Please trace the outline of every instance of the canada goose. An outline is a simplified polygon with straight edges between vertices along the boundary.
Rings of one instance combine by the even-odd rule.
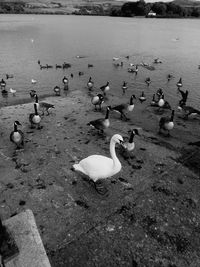
[[[71,68],[71,64],[66,62],[64,62],[62,66],[64,70],[66,68]]]
[[[87,81],[87,86],[89,90],[93,90],[92,89],[94,85],[94,82],[93,82],[91,77],[90,76],[88,83]]]
[[[79,71],[78,75],[80,76],[84,75],[84,72],[80,71]]]
[[[167,135],[169,136],[171,134],[168,132],[174,128],[174,121],[173,123],[174,117],[174,110],[172,110],[171,115],[171,117],[161,117],[160,121],[159,122],[159,133],[161,133],[161,130],[167,131],[168,133]]]
[[[148,76],[145,80],[145,83],[149,86],[151,82],[150,76],[149,78]]]
[[[53,68],[53,66],[48,64],[46,64],[46,68],[48,69],[49,68]]]
[[[130,152],[130,151],[134,150],[135,147],[134,138],[135,135],[139,135],[138,129],[133,129],[131,132],[130,137],[128,142],[124,142],[123,145],[123,146],[126,150]]]
[[[113,61],[115,61],[119,60],[119,57],[113,57]]]
[[[136,65],[132,63],[131,63],[128,64],[132,67]]]
[[[139,68],[138,70],[138,65],[136,65],[135,69],[128,68],[128,72],[132,73],[136,73],[134,74],[137,75]]]
[[[1,89],[5,88],[6,86],[6,82],[2,79],[0,82]]]
[[[22,124],[18,121],[15,121],[14,124],[14,132],[13,130],[10,134],[10,141],[16,144],[17,148],[22,148],[24,145],[24,135],[22,131],[17,129],[17,125],[21,125]]]
[[[29,120],[31,124],[31,128],[34,128],[34,125],[37,125],[37,128],[40,129],[41,129],[40,122],[41,122],[41,118],[38,113],[37,108],[36,102],[35,104],[34,102],[34,107],[35,113],[31,113],[29,116]]]
[[[186,106],[184,102],[180,104],[178,108],[181,112],[182,110],[184,114],[184,119],[188,119],[189,116],[193,116],[200,115],[200,111],[190,106]]]
[[[62,80],[62,81],[64,85],[69,83],[69,81],[67,77],[65,75]]]
[[[122,87],[123,93],[124,95],[127,89],[128,89],[127,82],[124,81]]]
[[[121,104],[113,107],[110,109],[116,112],[120,113],[121,119],[125,118],[126,120],[128,119],[126,115],[125,116],[125,112],[129,112],[133,111],[134,107],[133,99],[136,99],[135,95],[132,95],[130,98],[130,102],[125,104]]]
[[[12,74],[6,74],[6,79],[13,78],[14,78],[14,75]]]
[[[61,68],[62,68],[62,65],[56,64],[56,69]]]
[[[182,82],[182,78],[180,78],[176,85],[178,86],[176,87],[182,87],[183,86]]]
[[[150,105],[154,107],[158,107],[158,101],[155,100],[155,94],[153,94],[152,100],[150,104]]]
[[[60,92],[61,90],[59,86],[55,86],[54,89],[53,89],[56,94],[56,96],[60,96]]]
[[[172,74],[168,74],[167,77],[168,82],[173,78],[174,78]]]
[[[187,89],[185,92],[178,87],[178,92],[180,92],[182,97],[183,98],[179,101],[180,105],[182,102],[182,104],[186,104],[189,92]]]
[[[109,82],[107,82],[106,85],[101,86],[100,88],[102,91],[105,97],[106,93],[107,92],[110,90]]]
[[[31,91],[30,89],[30,94],[31,98],[34,98],[36,93],[36,91],[32,89]]]
[[[144,93],[144,92],[143,90],[139,98],[139,100],[142,104],[145,100],[146,102],[146,97]]]
[[[86,124],[98,130],[99,131],[101,132],[99,133],[104,133],[104,130],[108,128],[110,126],[109,115],[110,108],[109,105],[106,109],[106,114],[105,118],[101,118],[91,121],[88,123]]]
[[[14,97],[16,93],[16,90],[11,88],[10,89],[10,93],[13,94]]]
[[[48,116],[49,114],[49,110],[53,108],[55,108],[55,106],[51,104],[44,102],[40,102],[39,104],[38,99],[38,97],[36,93],[35,96],[35,103],[37,107],[37,110],[42,110],[42,115],[44,115],[44,111],[48,112],[47,113]]]
[[[94,67],[93,66],[93,64],[88,64],[88,68]]]
[[[47,69],[47,66],[45,65],[40,65],[40,69]]]
[[[101,155],[92,155],[88,157],[83,159],[78,163],[73,165],[73,169],[82,173],[88,176],[94,183],[95,189],[96,189],[98,193],[102,194],[102,191],[99,190],[96,184],[98,180],[105,179],[115,175],[116,174],[121,170],[121,164],[119,160],[116,155],[115,149],[115,145],[118,143],[119,144],[123,144],[123,139],[121,135],[117,134],[116,134],[114,135],[113,135],[110,141],[110,152],[111,158],[106,157]]]
[[[97,94],[97,95],[92,97],[91,99],[91,103],[95,106],[95,111],[97,109],[96,106],[99,105],[99,110],[101,110],[101,106],[104,101],[104,96],[101,94]]]

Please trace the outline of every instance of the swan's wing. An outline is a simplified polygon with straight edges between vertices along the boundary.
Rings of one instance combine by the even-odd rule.
[[[88,175],[89,177],[95,181],[99,179],[101,179],[109,177],[113,175],[113,160],[110,158],[99,155],[92,155],[80,161],[79,164],[84,171],[84,173]]]

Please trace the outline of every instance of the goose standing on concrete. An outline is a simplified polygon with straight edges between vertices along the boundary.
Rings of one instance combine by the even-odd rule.
[[[55,86],[54,89],[53,89],[56,94],[56,96],[60,96],[60,92],[61,90],[59,86]]]
[[[91,121],[88,123],[86,124],[98,130],[100,133],[104,133],[104,130],[108,128],[110,125],[109,116],[110,108],[109,105],[106,109],[106,114],[105,118],[102,118]]]
[[[100,88],[102,91],[105,97],[106,93],[110,90],[109,82],[107,82],[106,85],[101,86]]]
[[[45,110],[47,113],[47,115],[50,115],[49,110],[53,108],[54,108],[56,107],[52,104],[45,102],[41,102],[39,103],[37,94],[35,94],[35,103],[37,107],[37,110],[42,110],[42,115],[44,115]]]
[[[131,132],[130,137],[128,142],[124,142],[123,146],[128,152],[129,150],[129,152],[134,150],[135,146],[134,139],[135,135],[139,135],[138,129],[133,129]]]
[[[161,133],[161,129],[162,130],[169,132],[167,134],[167,136],[170,136],[170,132],[174,127],[174,121],[173,123],[174,117],[174,110],[172,110],[171,117],[161,117],[161,118],[159,122],[159,133]]]
[[[111,158],[100,155],[92,155],[88,157],[83,159],[78,163],[73,165],[73,169],[82,173],[86,175],[94,182],[95,188],[97,192],[101,194],[101,191],[98,189],[97,182],[99,180],[105,179],[113,176],[118,173],[121,169],[121,164],[119,160],[116,155],[115,149],[115,145],[118,144],[123,144],[123,139],[121,135],[118,134],[114,134],[116,135],[113,135],[110,141],[110,152]]]
[[[132,95],[130,98],[130,102],[125,104],[121,104],[113,107],[110,109],[118,113],[120,113],[121,119],[126,118],[124,119],[128,120],[127,116],[125,114],[126,112],[130,112],[133,111],[134,107],[133,99],[136,99],[135,95]]]
[[[87,83],[87,86],[89,90],[93,90],[92,89],[94,85],[94,82],[93,82],[91,77],[90,77]]]
[[[95,106],[95,110],[97,110],[97,106],[96,108],[97,104],[99,106],[99,110],[101,110],[101,106],[104,101],[104,96],[101,94],[97,94],[97,95],[92,97],[91,99],[91,103]]]
[[[16,144],[17,148],[23,148],[24,146],[24,135],[22,131],[20,130],[18,130],[17,126],[22,124],[18,121],[15,121],[14,124],[14,132],[13,130],[10,134],[10,141]]]
[[[34,107],[35,113],[31,113],[29,116],[29,120],[31,124],[31,128],[35,128],[34,125],[37,125],[37,128],[40,129],[41,129],[40,122],[41,122],[41,118],[39,114],[38,115],[37,107],[36,103],[34,103]]]

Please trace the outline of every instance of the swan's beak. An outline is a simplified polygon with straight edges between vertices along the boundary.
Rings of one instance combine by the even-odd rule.
[[[118,140],[120,141],[120,145],[124,146],[124,141],[122,140]]]

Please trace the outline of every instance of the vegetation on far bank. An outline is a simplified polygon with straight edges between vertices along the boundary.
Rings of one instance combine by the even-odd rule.
[[[179,18],[196,17],[200,17],[200,5],[198,2],[194,2],[186,0],[176,0],[172,2],[161,2],[147,3],[143,0],[135,2],[125,2],[127,3],[119,2],[118,3],[112,2],[107,3],[91,2],[89,3],[85,2],[77,3],[73,5],[69,5],[61,3],[56,2],[44,3],[27,3],[20,1],[0,2],[0,13],[30,14],[64,14],[87,15],[95,15],[118,16],[125,17],[144,16],[148,16],[149,11],[155,12],[157,18]]]

